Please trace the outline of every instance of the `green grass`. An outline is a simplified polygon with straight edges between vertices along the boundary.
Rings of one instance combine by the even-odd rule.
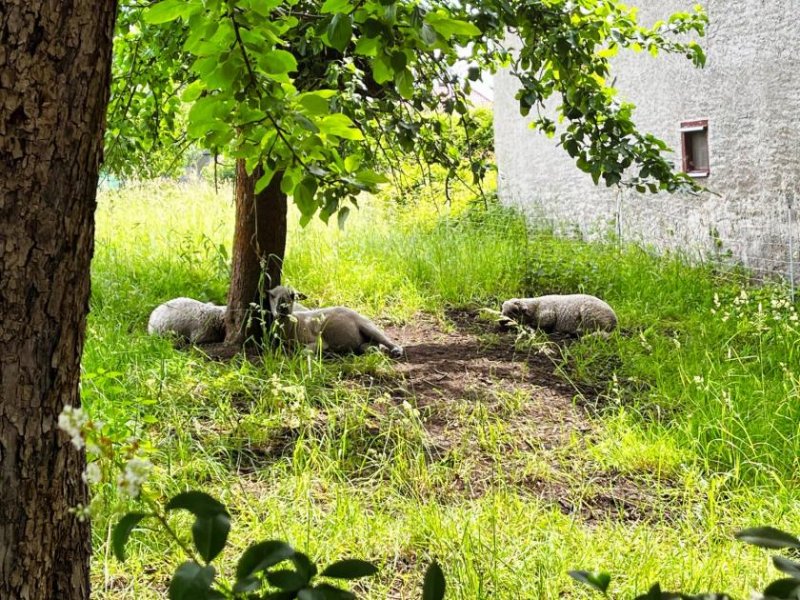
[[[518,215],[495,207],[488,211],[408,201],[402,207],[377,198],[352,216],[344,231],[318,223],[290,230],[286,279],[320,305],[344,303],[384,322],[409,323],[420,310],[446,321],[446,308],[490,306],[512,296],[579,291],[601,295],[617,309],[623,329],[608,340],[588,338],[566,347],[553,357],[553,369],[573,384],[594,428],[590,437],[575,431],[563,447],[522,449],[514,445],[521,398],[512,390],[497,390],[501,409],[484,399],[452,398],[451,420],[476,447],[456,447],[443,458],[430,455],[429,413],[411,413],[379,383],[395,379],[392,363],[379,354],[322,361],[267,353],[262,364],[209,362],[199,351],[175,351],[167,341],[146,336],[148,312],[167,299],[182,295],[224,304],[233,214],[230,189],[182,188],[165,183],[104,193],[100,199],[91,311],[84,361],[83,397],[91,413],[114,439],[142,434],[156,467],[148,489],[164,498],[187,489],[203,489],[221,499],[232,512],[234,529],[223,566],[230,570],[238,552],[256,540],[282,537],[322,562],[354,555],[378,562],[382,574],[360,590],[369,598],[417,598],[425,562],[436,556],[445,567],[451,598],[552,598],[585,595],[565,574],[572,568],[601,568],[617,575],[612,586],[624,596],[643,591],[654,581],[686,591],[727,590],[743,598],[770,575],[763,555],[732,541],[732,533],[745,526],[769,523],[799,532],[797,481],[800,410],[796,366],[800,334],[780,287],[754,288],[741,273],[689,266],[678,257],[660,257],[639,248],[562,239],[545,230],[531,230]],[[150,529],[135,533],[124,565],[111,558],[107,538],[116,517],[133,506],[108,483],[96,486],[94,593],[97,598],[162,598],[169,574],[183,559],[174,544]],[[542,498],[510,476],[511,471],[553,480],[577,497],[593,492],[592,474],[617,475],[649,494],[648,519],[634,524],[608,513],[599,521],[562,513],[554,499]],[[466,493],[476,473],[485,478],[479,493]]]

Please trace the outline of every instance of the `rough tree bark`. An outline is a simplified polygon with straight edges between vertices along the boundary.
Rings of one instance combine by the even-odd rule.
[[[238,160],[236,186],[236,217],[232,256],[232,274],[228,297],[228,309],[226,315],[226,344],[241,345],[248,341],[261,342],[263,330],[259,318],[253,318],[252,303],[265,311],[266,290],[280,284],[286,244],[287,226],[287,196],[280,190],[281,174],[276,174],[270,184],[259,194],[255,194],[255,182],[261,177],[262,171],[258,167],[251,176],[247,175],[243,160]]]
[[[115,0],[0,0],[0,598],[20,600],[86,600],[89,596],[90,527],[70,512],[70,508],[87,501],[87,488],[80,478],[86,460],[57,429],[57,418],[65,404],[78,405],[79,366],[88,309],[90,261],[93,249],[95,196],[101,159],[105,111],[108,100]]]

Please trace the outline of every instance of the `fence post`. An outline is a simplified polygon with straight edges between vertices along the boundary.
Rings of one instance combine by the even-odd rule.
[[[788,260],[789,272],[790,294],[793,305],[795,301],[795,277],[793,232],[794,226],[794,208],[793,203],[795,194],[791,191],[786,191],[788,233]]]
[[[616,210],[616,228],[617,240],[618,248],[621,249],[622,245],[622,210],[623,190],[622,186],[618,185],[617,187]]]

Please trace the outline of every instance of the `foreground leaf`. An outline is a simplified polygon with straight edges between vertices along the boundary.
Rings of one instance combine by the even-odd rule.
[[[114,555],[120,562],[124,562],[125,558],[124,549],[128,539],[132,532],[142,519],[150,515],[143,513],[129,513],[122,517],[112,531],[112,548]]]
[[[332,564],[322,571],[322,576],[340,579],[356,579],[373,575],[378,572],[378,568],[368,562],[357,559],[345,559]]]
[[[423,590],[423,600],[443,600],[446,589],[446,584],[444,575],[438,563],[434,560],[427,569],[424,579]]]
[[[787,574],[796,579],[800,580],[800,563],[795,562],[780,556],[773,556],[772,559],[775,567],[782,572]]]
[[[291,546],[281,541],[271,540],[252,545],[244,551],[237,565],[236,574],[237,580],[243,580],[292,557],[294,551]]]
[[[772,527],[757,527],[743,530],[739,532],[735,535],[736,539],[759,547],[772,549],[793,548],[800,548],[800,540],[795,536]]]
[[[203,492],[195,491],[190,491],[176,495],[170,500],[166,506],[167,510],[183,509],[187,510],[199,518],[209,518],[221,513],[226,513],[225,506],[209,495]]]
[[[792,578],[785,578],[774,581],[764,589],[763,593],[764,597],[782,599],[796,599],[800,597],[798,594],[800,591],[800,581]]]
[[[202,566],[193,561],[187,561],[178,567],[169,586],[168,595],[171,600],[201,600],[207,598],[210,592],[210,588],[215,576],[215,569],[211,566],[202,567]]]
[[[195,546],[202,557],[206,562],[210,562],[221,552],[225,545],[231,527],[230,518],[227,513],[223,512],[210,517],[197,518],[192,528],[192,533]]]
[[[576,570],[572,571],[569,571],[569,575],[574,579],[591,587],[605,594],[609,586],[611,579],[610,575],[606,573],[595,571],[589,571]]]

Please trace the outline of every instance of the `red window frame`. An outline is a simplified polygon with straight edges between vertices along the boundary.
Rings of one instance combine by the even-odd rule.
[[[682,121],[680,125],[682,152],[682,171],[693,177],[708,177],[710,174],[710,158],[708,144],[708,119],[696,119],[694,120]],[[708,163],[703,167],[698,168],[692,164],[692,148],[691,139],[693,134],[701,133],[705,133],[705,148],[708,159]]]

